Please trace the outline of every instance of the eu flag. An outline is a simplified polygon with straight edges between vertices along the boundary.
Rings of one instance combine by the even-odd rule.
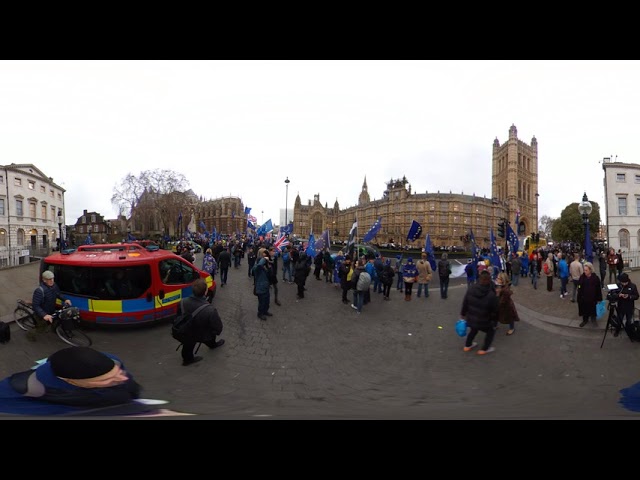
[[[437,266],[432,244],[430,239],[430,235],[428,234],[427,233],[425,248],[425,253],[427,253],[427,258],[432,269],[434,271],[436,270]]]
[[[413,220],[409,231],[407,237],[407,241],[413,241],[419,238],[420,238],[422,231],[422,227],[421,226],[417,221]]]
[[[245,207],[244,213],[246,214],[244,215],[249,215],[251,210],[251,208],[247,207]]]
[[[508,223],[507,226],[507,239],[509,243],[511,250],[512,254],[516,254],[519,248],[519,241],[516,234],[512,228]]]
[[[314,235],[311,233],[309,237],[308,245],[305,251],[305,252],[307,256],[312,258],[316,256],[315,244],[316,244]]]
[[[364,243],[369,242],[374,239],[378,232],[381,228],[381,217],[379,217],[370,229],[365,235],[362,240]]]

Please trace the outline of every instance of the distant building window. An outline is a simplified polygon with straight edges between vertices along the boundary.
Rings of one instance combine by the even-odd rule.
[[[23,229],[19,229],[17,232],[17,245],[22,246],[24,245],[25,234]]]
[[[52,199],[54,196],[54,192],[51,188],[49,191],[49,195]]]
[[[617,175],[616,173],[616,181],[619,182],[625,182],[626,180],[626,174],[622,173],[618,173]]]
[[[35,190],[35,182],[33,181],[28,181],[28,188],[31,190]]]
[[[627,201],[626,197],[618,197],[618,214],[621,215],[627,215]]]
[[[46,194],[46,188],[43,184],[40,188],[40,192],[44,194],[45,192]]]
[[[6,230],[2,229],[0,229],[0,247],[6,247],[7,245],[7,234]]]
[[[637,211],[636,213],[639,217],[640,215],[640,197],[636,197],[636,209]]]
[[[0,176],[0,184],[4,184],[4,177],[2,176]]]
[[[5,215],[5,203],[4,199],[0,199],[0,215]]]
[[[21,217],[23,216],[23,204],[22,200],[16,200],[16,216]]]
[[[91,215],[91,221],[92,225],[94,223],[96,223],[96,215]]]
[[[30,218],[35,219],[36,217],[36,204],[30,202],[29,205],[29,210]]]
[[[62,198],[61,193],[59,193],[57,194],[58,200],[60,200],[61,202]]]
[[[15,178],[14,181],[14,185],[17,186],[22,186],[22,182],[21,178]]]
[[[630,245],[630,235],[627,229],[622,229],[618,232],[619,236],[620,248],[624,248],[629,249]]]
[[[41,209],[42,220],[47,220],[47,206],[42,204]]]

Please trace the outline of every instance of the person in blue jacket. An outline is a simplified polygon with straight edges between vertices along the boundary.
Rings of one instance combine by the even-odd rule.
[[[107,353],[103,353],[88,347],[69,347],[56,352],[36,368],[13,374],[0,382],[0,412],[9,414],[30,415],[67,415],[80,414],[85,411],[132,404],[134,399],[139,398],[141,387],[125,369],[124,364],[117,356]]]

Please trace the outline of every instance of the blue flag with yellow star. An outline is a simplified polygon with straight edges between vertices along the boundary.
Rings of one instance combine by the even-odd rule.
[[[365,235],[362,240],[364,243],[369,242],[374,239],[378,232],[381,228],[381,217],[379,217],[370,229]]]
[[[421,226],[417,221],[413,220],[409,231],[407,237],[407,241],[413,241],[419,238],[420,238],[422,231],[422,227]]]

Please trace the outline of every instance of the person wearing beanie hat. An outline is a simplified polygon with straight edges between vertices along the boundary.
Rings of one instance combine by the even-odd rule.
[[[413,284],[417,281],[418,273],[417,268],[413,261],[412,257],[408,257],[407,262],[403,270],[403,279],[405,287],[405,301],[410,301],[411,299],[412,290]]]
[[[70,347],[55,352],[46,361],[35,368],[11,375],[0,382],[0,410],[4,413],[31,415],[68,415],[93,409],[130,404],[134,399],[139,398],[141,387],[125,369],[123,362],[117,356],[107,353],[103,353],[88,347]]]
[[[48,326],[52,321],[52,315],[56,309],[56,299],[59,299],[66,304],[71,306],[71,301],[62,295],[60,289],[54,280],[54,273],[49,270],[45,270],[41,276],[42,280],[40,284],[34,291],[32,297],[32,305],[35,313],[36,323],[36,327],[27,332],[27,339],[32,341],[36,340],[38,334],[46,331]]]
[[[621,328],[624,326],[627,332],[632,332],[634,311],[635,311],[635,301],[640,297],[637,287],[630,279],[627,273],[621,273],[619,277],[619,291],[617,304],[618,316],[618,320],[619,320],[615,326],[614,336],[618,336]],[[633,341],[634,339],[630,337]]]

